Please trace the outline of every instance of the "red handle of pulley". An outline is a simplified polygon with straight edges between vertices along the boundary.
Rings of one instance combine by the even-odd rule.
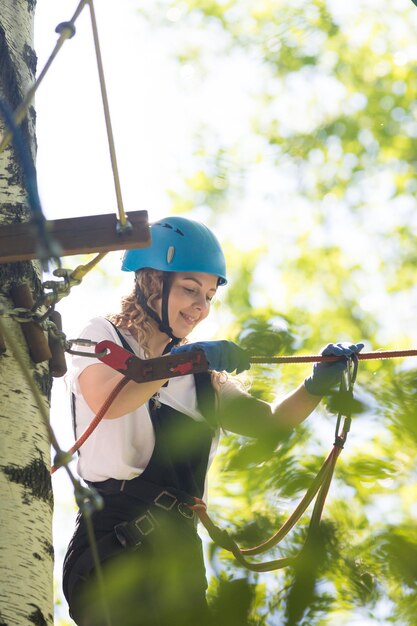
[[[96,344],[95,348],[95,352],[103,363],[117,370],[127,370],[129,360],[133,357],[131,352],[109,340],[104,340]]]

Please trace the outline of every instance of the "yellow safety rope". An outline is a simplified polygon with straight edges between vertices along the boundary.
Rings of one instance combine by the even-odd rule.
[[[70,282],[78,283],[82,280],[87,273],[91,270],[106,256],[107,252],[103,252],[98,254],[90,261],[86,264],[77,266],[71,273],[69,277]]]

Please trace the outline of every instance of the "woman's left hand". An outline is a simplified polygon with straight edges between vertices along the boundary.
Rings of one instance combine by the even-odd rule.
[[[187,352],[200,349],[204,352],[207,359],[210,370],[233,372],[239,373],[250,368],[250,360],[247,353],[233,342],[224,340],[219,341],[197,342],[174,347],[171,350],[171,354],[177,354],[183,352]]]
[[[346,357],[336,361],[330,362],[319,362],[314,365],[312,375],[304,381],[305,387],[310,394],[320,396],[328,394],[341,379],[342,372],[346,369],[349,357],[360,352],[365,345],[362,343],[355,344],[345,343],[339,343],[335,344],[331,343],[326,346],[321,352],[321,356],[335,356]]]

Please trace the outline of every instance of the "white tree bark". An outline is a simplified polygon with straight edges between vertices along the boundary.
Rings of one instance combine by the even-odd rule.
[[[52,536],[52,496],[49,471],[50,459],[48,434],[35,401],[21,370],[11,354],[9,345],[6,353],[0,356],[0,490],[1,504],[0,527],[0,626],[50,626],[53,622],[53,559]],[[35,77],[36,57],[32,47],[33,39],[33,20],[36,0],[0,0],[0,98],[5,101],[15,110]],[[29,217],[21,167],[11,144],[0,156],[0,224],[26,221]],[[10,294],[11,285],[29,284],[35,296],[40,287],[40,276],[32,263],[0,264],[0,304],[13,309]],[[20,324],[11,318],[2,316],[2,320],[12,334],[13,342],[22,352],[24,360],[41,392],[46,407],[49,403],[50,381],[48,362],[35,366],[30,359]],[[32,161],[35,157],[34,112],[32,108],[27,120],[21,126],[25,140],[28,144]],[[4,122],[0,117],[0,133],[4,132]]]

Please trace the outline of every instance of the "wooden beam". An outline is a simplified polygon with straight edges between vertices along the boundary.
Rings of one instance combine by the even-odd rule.
[[[116,214],[107,214],[61,219],[46,222],[47,231],[60,245],[62,249],[62,256],[90,253],[95,253],[146,247],[150,245],[150,235],[147,211],[136,211],[128,214],[127,218],[132,226],[131,231],[118,232],[117,225],[118,220]],[[37,235],[34,225],[30,222],[6,225],[0,226],[0,263],[9,263],[37,258]]]

